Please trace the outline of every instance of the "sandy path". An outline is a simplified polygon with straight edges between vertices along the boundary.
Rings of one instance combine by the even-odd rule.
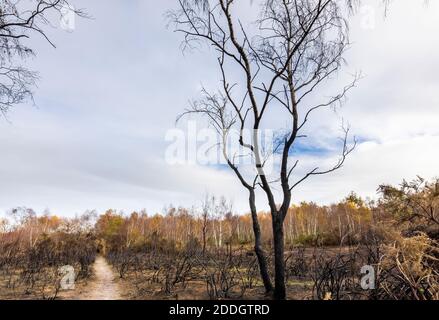
[[[93,266],[93,273],[94,275],[92,279],[84,289],[74,295],[71,299],[78,300],[117,300],[122,299],[120,289],[118,285],[115,281],[115,275],[109,264],[107,262],[102,256],[98,256]]]

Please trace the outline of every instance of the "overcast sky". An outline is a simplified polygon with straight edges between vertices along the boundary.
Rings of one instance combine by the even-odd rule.
[[[40,212],[47,208],[54,214],[70,216],[88,209],[104,210],[112,208],[128,212],[145,208],[152,214],[169,204],[190,206],[199,204],[205,192],[228,196],[233,201],[237,212],[246,211],[246,194],[232,173],[225,169],[195,165],[170,165],[163,160],[169,143],[165,141],[166,132],[175,127],[176,116],[186,107],[189,99],[198,96],[201,85],[214,86],[217,82],[217,68],[212,52],[182,53],[180,49],[181,36],[166,28],[165,11],[175,5],[175,1],[123,0],[74,0],[75,7],[84,7],[93,19],[77,19],[74,33],[52,28],[48,32],[57,49],[37,37],[31,41],[38,54],[28,64],[40,73],[40,80],[35,93],[35,106],[29,103],[18,106],[9,115],[8,121],[0,118],[0,215],[15,206],[28,206]],[[313,201],[326,204],[340,200],[352,190],[365,197],[376,197],[376,189],[380,183],[398,184],[403,179],[411,179],[418,175],[428,178],[438,176],[439,142],[439,40],[439,2],[432,1],[427,9],[422,1],[400,0],[395,2],[387,18],[383,19],[382,9],[372,0],[366,2],[376,8],[376,24],[372,29],[365,21],[365,9],[351,22],[351,40],[353,44],[346,57],[349,64],[345,72],[362,71],[364,78],[350,94],[348,102],[333,116],[324,113],[314,119],[311,130],[321,133],[321,141],[338,135],[339,118],[349,121],[353,133],[361,138],[359,145],[341,170],[328,176],[311,179],[297,190],[292,201]],[[323,162],[327,161],[328,154],[311,153],[306,156]],[[346,78],[342,74],[334,85],[343,85]],[[258,201],[259,209],[266,209],[264,198]]]

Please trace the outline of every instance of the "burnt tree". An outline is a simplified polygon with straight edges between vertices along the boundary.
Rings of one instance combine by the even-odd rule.
[[[307,136],[301,133],[316,112],[342,102],[350,89],[354,87],[358,79],[357,75],[337,93],[322,101],[320,90],[325,82],[334,78],[344,62],[343,55],[349,43],[346,16],[350,10],[345,1],[327,0],[263,0],[255,26],[243,23],[236,9],[237,4],[233,0],[193,1],[179,0],[179,9],[170,12],[170,18],[175,26],[175,30],[184,34],[184,48],[190,48],[206,42],[216,50],[222,84],[216,93],[203,90],[203,98],[193,101],[183,115],[200,114],[206,116],[222,138],[222,153],[228,164],[248,192],[250,209],[252,214],[256,253],[262,278],[267,292],[271,292],[273,288],[261,242],[261,236],[256,207],[256,191],[259,187],[265,195],[271,213],[273,234],[275,267],[274,294],[275,299],[285,299],[284,221],[291,203],[293,189],[310,177],[323,175],[341,168],[347,157],[354,149],[356,142],[349,139],[349,128],[344,125],[340,155],[333,165],[325,168],[316,166],[297,177],[293,176],[300,160],[292,161],[292,153],[300,138],[302,142]],[[267,156],[260,138],[262,123],[279,117],[278,109],[284,110],[280,120],[289,123],[287,128],[276,126],[277,138],[271,152],[276,162],[274,174],[267,174]],[[256,173],[253,177],[236,162],[243,155],[230,152],[227,141],[232,138],[238,139],[242,152],[250,155]],[[246,129],[251,130],[250,138],[243,133]],[[238,135],[233,135],[231,130],[236,130]]]
[[[83,11],[73,9],[66,0],[33,0],[25,2],[21,1],[2,0],[0,4],[0,113],[4,116],[13,106],[32,98],[32,90],[36,83],[38,77],[37,73],[26,68],[21,62],[28,57],[35,55],[34,50],[27,45],[25,40],[33,36],[40,36],[54,46],[54,45],[47,36],[45,30],[45,26],[49,24],[49,16],[52,17],[56,13],[60,19],[67,10],[71,10],[72,14],[84,17],[86,16]]]

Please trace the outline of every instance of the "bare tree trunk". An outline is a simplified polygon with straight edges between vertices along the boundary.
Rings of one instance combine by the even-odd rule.
[[[214,243],[216,247],[217,249],[218,247],[218,240],[217,233],[215,225],[215,219],[212,219],[212,227],[213,233]]]
[[[222,222],[221,217],[219,221],[219,226],[218,241],[218,247],[220,247],[221,249],[222,245]]]
[[[272,292],[273,288],[270,277],[268,272],[268,268],[267,261],[265,254],[262,247],[261,235],[261,231],[259,223],[258,218],[255,202],[255,193],[253,189],[249,189],[250,193],[249,202],[251,211],[253,231],[254,233],[254,248],[258,261],[261,277],[267,294]]]
[[[207,243],[207,225],[208,221],[207,218],[207,214],[205,213],[203,213],[203,217],[202,234],[202,255],[205,256]]]
[[[274,253],[275,275],[275,283],[274,298],[277,300],[286,300],[285,271],[284,248],[284,231],[283,220],[278,212],[277,212],[271,216],[273,217],[272,223],[273,231]]]

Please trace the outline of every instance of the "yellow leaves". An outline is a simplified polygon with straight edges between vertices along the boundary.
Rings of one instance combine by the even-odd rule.
[[[98,221],[97,222],[96,227],[97,225],[98,232],[101,236],[108,239],[118,234],[119,233],[121,228],[124,223],[124,218],[120,215],[116,213],[112,210],[107,210],[105,214],[100,216]]]
[[[327,301],[329,300],[332,300],[332,293],[330,292],[326,292],[324,298],[322,299]]]
[[[357,210],[358,208],[356,203],[349,200],[346,203],[346,204],[348,208],[348,209],[353,210]]]
[[[383,257],[380,262],[380,269],[385,270],[390,270],[394,273],[392,279],[398,279],[405,287],[409,287],[411,292],[416,299],[424,300],[429,296],[439,298],[439,286],[437,273],[434,267],[438,260],[437,258],[439,251],[437,243],[426,235],[421,233],[415,236],[408,238],[403,237],[400,233],[395,232],[392,234],[387,234],[388,240],[393,240],[392,244],[382,246]],[[385,277],[382,286],[387,289],[389,280]]]

